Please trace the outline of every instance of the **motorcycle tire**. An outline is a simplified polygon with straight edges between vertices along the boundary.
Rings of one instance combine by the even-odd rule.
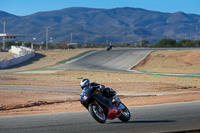
[[[125,109],[123,109],[123,113],[118,117],[118,119],[124,122],[129,121],[131,117],[131,115],[129,109],[123,104],[125,107]]]
[[[97,122],[101,123],[105,123],[106,121],[106,117],[102,109],[99,105],[95,104],[90,104],[88,108],[89,111],[92,116]]]

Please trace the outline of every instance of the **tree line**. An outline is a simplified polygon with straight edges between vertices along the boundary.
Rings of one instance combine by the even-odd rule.
[[[114,47],[143,47],[158,48],[162,48],[179,47],[199,47],[200,45],[200,40],[189,40],[189,39],[178,41],[178,42],[174,39],[161,39],[158,43],[152,44],[148,43],[150,42],[146,40],[143,40],[139,43],[111,43],[113,46]],[[49,43],[48,48],[51,49],[66,49],[83,48],[96,48],[105,47],[109,45],[110,43],[97,43],[82,45],[81,44],[76,46],[66,46],[68,45],[64,43],[60,44],[55,44]],[[15,42],[9,41],[5,43],[6,49],[10,49],[12,45],[17,46],[21,46],[23,43],[23,41]],[[45,49],[46,44],[34,44],[34,49]],[[31,47],[31,43],[26,43],[25,46],[27,47]],[[0,50],[2,47],[2,42],[0,42]]]
[[[198,40],[199,41],[194,40],[190,40],[188,39],[182,40],[178,42],[174,39],[164,39],[160,40],[158,43],[151,45],[149,46],[151,47],[158,48],[162,47],[160,48],[176,47],[198,47],[200,45],[200,41]]]

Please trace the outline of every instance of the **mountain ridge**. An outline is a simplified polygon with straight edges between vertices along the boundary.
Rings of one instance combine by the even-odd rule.
[[[151,42],[155,42],[163,38],[172,38],[177,40],[188,39],[195,39],[196,33],[196,27],[200,22],[200,15],[194,14],[187,14],[183,12],[169,13],[164,13],[157,11],[152,11],[140,8],[134,8],[130,7],[107,9],[92,8],[78,7],[71,7],[58,10],[39,12],[24,16],[18,16],[4,12],[5,11],[0,11],[0,21],[6,20],[6,33],[15,34],[25,34],[30,36],[26,39],[32,42],[32,37],[37,38],[36,42],[44,42],[46,38],[46,32],[44,27],[51,27],[49,30],[49,37],[53,38],[54,43],[60,43],[67,40],[71,41],[70,33],[73,33],[73,42],[76,42],[82,44],[86,41],[90,43],[117,42],[121,42],[132,43],[141,41],[141,39],[149,40]],[[4,32],[3,31],[0,27],[0,32]]]

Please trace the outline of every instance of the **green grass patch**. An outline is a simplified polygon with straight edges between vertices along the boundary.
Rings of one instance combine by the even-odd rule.
[[[58,70],[63,70],[63,69],[49,68],[43,68],[39,69],[34,69],[21,71],[17,71],[15,72],[20,72],[33,71],[45,71]],[[13,73],[13,72],[12,71],[12,73]]]
[[[26,70],[29,71],[43,71],[56,70],[64,70],[62,69],[50,68],[41,68],[43,69],[38,69]]]
[[[67,62],[68,61],[70,61],[77,58],[87,54],[88,53],[93,52],[91,51],[95,51],[96,50],[92,50],[88,51],[82,53],[78,55],[65,60],[57,62],[56,64],[63,64]]]
[[[189,77],[196,78],[200,78],[200,74],[199,77],[197,73],[197,75],[187,74],[182,74],[176,73],[178,74],[170,73],[163,73],[155,72],[151,72],[136,70],[139,72],[140,72],[151,75],[155,75],[166,76],[170,76],[183,77]]]

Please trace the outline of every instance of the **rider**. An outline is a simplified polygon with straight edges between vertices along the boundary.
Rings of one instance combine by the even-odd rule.
[[[118,98],[116,94],[117,92],[115,91],[111,88],[105,88],[105,87],[104,85],[100,85],[100,84],[94,82],[90,83],[89,79],[83,79],[82,81],[81,79],[80,85],[82,89],[82,90],[86,87],[88,87],[92,89],[97,89],[101,91],[106,98],[108,98],[108,102],[109,100],[111,103],[112,99],[115,99],[117,107],[118,106],[119,106],[121,102],[119,98]]]
[[[112,45],[110,43],[107,47],[107,50],[111,50],[112,49]]]

